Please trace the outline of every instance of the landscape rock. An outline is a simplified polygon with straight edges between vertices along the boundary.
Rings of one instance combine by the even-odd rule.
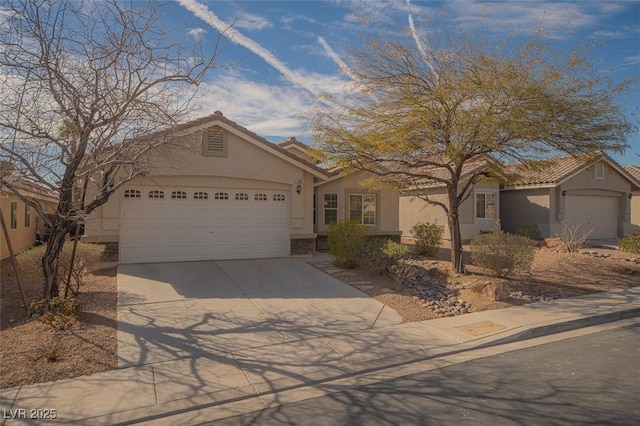
[[[544,250],[549,251],[563,253],[568,252],[568,247],[566,243],[562,239],[558,237],[553,237],[551,238],[547,238],[543,240],[540,244],[540,250]]]

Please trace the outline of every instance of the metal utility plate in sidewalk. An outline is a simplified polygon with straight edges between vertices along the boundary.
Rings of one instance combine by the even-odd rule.
[[[463,332],[472,336],[480,336],[492,333],[506,329],[506,327],[491,321],[482,321],[480,322],[474,323],[456,327],[455,328]]]

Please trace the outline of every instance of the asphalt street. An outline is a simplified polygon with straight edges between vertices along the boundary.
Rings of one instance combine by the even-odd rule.
[[[460,424],[489,425],[528,424],[637,425],[640,418],[640,324],[601,332],[467,362],[456,365],[370,385],[321,397],[210,423],[215,425],[284,424],[307,425],[402,425]]]

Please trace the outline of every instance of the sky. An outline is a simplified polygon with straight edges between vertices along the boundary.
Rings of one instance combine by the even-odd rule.
[[[269,140],[278,143],[292,136],[309,145],[314,141],[304,115],[321,102],[324,94],[339,94],[351,82],[348,60],[349,49],[357,47],[362,35],[378,34],[382,31],[408,31],[428,41],[428,34],[441,24],[471,32],[482,27],[498,38],[515,33],[529,34],[534,28],[542,28],[547,39],[559,48],[569,50],[583,44],[595,46],[589,53],[590,58],[598,67],[598,72],[610,73],[615,81],[631,78],[640,78],[640,1],[576,1],[572,2],[514,1],[441,1],[389,0],[267,1],[178,0],[163,7],[164,17],[168,25],[194,40],[201,40],[206,48],[213,49],[214,43],[219,42],[222,49],[217,61],[218,66],[207,74],[194,105],[193,117],[201,117],[219,110],[228,118]],[[640,84],[636,84],[618,101],[627,117],[636,127],[640,127]],[[637,130],[627,139],[630,146],[625,153],[611,155],[620,165],[640,164],[640,135]]]

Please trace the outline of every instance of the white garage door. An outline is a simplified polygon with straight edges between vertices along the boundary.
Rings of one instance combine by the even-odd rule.
[[[584,196],[566,195],[564,223],[568,225],[584,224],[594,229],[589,238],[597,239],[600,238],[618,238],[618,211],[619,197],[593,196]]]
[[[246,190],[215,188],[199,189],[132,187],[123,191],[119,247],[121,263],[134,263],[169,261],[256,258],[288,256],[290,252],[289,227],[289,193],[285,191],[263,190]]]

